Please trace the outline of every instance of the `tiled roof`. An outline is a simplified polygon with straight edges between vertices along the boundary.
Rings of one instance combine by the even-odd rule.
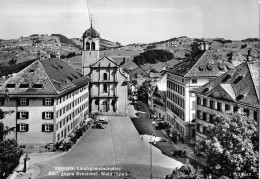
[[[215,77],[220,75],[220,74],[225,72],[234,67],[233,65],[215,54],[214,53],[214,52],[209,50],[193,56],[184,60],[176,65],[172,69],[168,69],[169,72],[185,77],[201,77],[206,76]]]
[[[244,103],[248,104],[249,105],[259,106],[259,64],[256,62],[245,62],[218,77],[202,86],[198,88],[191,91],[203,95],[210,96],[212,90],[219,86],[223,89],[232,97],[235,102]]]
[[[11,95],[20,94],[60,94],[76,87],[80,85],[87,84],[89,80],[86,76],[82,75],[82,73],[76,70],[72,67],[62,60],[53,58],[51,59],[38,60],[19,72],[14,76],[5,81],[1,87],[0,85],[0,94],[7,93]]]

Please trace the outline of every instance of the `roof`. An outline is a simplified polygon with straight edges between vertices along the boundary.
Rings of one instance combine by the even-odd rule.
[[[199,88],[192,90],[194,93],[207,96],[211,96],[213,91],[217,88],[220,87],[231,97],[234,102],[249,104],[247,105],[259,106],[259,64],[256,62],[245,62],[232,69],[209,82]]]
[[[228,62],[215,54],[214,53],[213,51],[209,50],[196,55],[190,57],[182,61],[176,65],[172,68],[168,69],[168,73],[169,72],[185,77],[189,78],[196,77],[204,77],[202,76],[214,77],[218,76],[222,73],[226,72],[230,69],[234,68],[235,67],[231,64],[233,63]]]
[[[37,60],[18,73],[14,76],[6,80],[0,88],[0,93],[6,93],[14,95],[19,94],[44,94],[58,95],[80,86],[88,83],[89,79],[80,72],[75,69],[62,60],[53,58],[51,59]]]
[[[92,37],[99,37],[100,35],[92,26],[92,25],[91,23],[91,27],[88,29],[83,33],[83,37],[91,36]]]

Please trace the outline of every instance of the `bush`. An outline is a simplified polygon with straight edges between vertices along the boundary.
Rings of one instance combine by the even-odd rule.
[[[75,144],[77,141],[77,140],[76,136],[74,136],[70,138],[70,141]]]
[[[73,143],[71,142],[64,142],[62,145],[63,152],[64,151],[68,151],[73,145]]]

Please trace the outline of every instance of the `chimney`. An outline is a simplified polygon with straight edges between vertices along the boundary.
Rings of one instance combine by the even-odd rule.
[[[248,51],[247,58],[247,62],[248,62],[252,61],[251,50],[250,48]]]
[[[205,51],[208,50],[209,50],[209,45],[205,43],[204,42],[204,47]]]
[[[204,44],[202,43],[200,44],[200,48],[203,52],[205,49],[204,48]]]

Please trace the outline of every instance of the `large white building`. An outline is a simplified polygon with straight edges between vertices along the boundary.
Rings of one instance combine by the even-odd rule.
[[[213,51],[205,50],[199,54],[193,56],[184,60],[176,65],[171,70],[171,68],[167,70],[167,99],[166,106],[167,120],[172,124],[172,129],[176,131],[186,142],[195,142],[195,140],[188,140],[191,139],[195,139],[195,130],[196,98],[194,93],[190,93],[191,90],[199,87],[205,84],[233,67],[231,63],[227,62],[215,55]]]
[[[201,87],[192,91],[192,92],[196,94],[197,103],[196,108],[196,143],[198,144],[205,139],[206,139],[209,132],[208,127],[211,124],[213,124],[214,116],[224,113],[228,111],[235,113],[238,112],[243,112],[251,119],[257,121],[259,120],[259,66],[258,62],[244,62],[233,69],[225,73],[211,81],[207,83]]]
[[[80,72],[73,68],[61,59],[44,59],[42,60],[37,60],[27,67],[12,77],[6,80],[0,87],[0,92],[1,98],[0,109],[5,112],[3,119],[1,119],[5,126],[17,129],[7,137],[16,139],[21,147],[45,146],[51,143],[55,143],[64,139],[74,130],[80,127],[83,123],[84,117],[88,111],[88,87],[89,79]]]

